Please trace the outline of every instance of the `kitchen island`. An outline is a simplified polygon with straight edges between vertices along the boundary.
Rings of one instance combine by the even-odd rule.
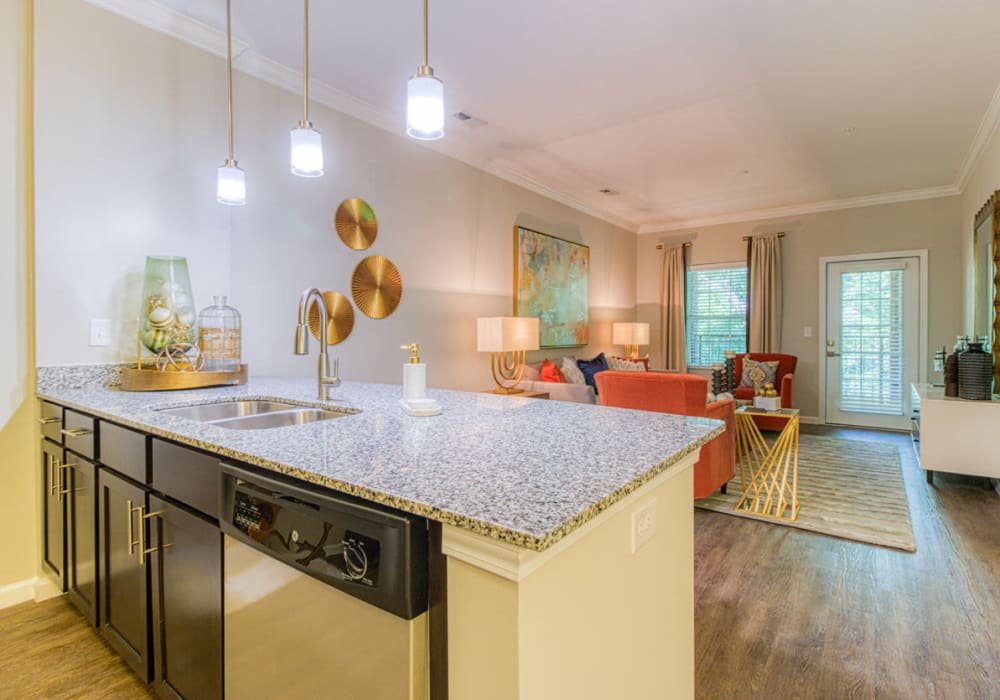
[[[248,385],[185,392],[129,393],[107,388],[77,372],[41,369],[38,396],[48,401],[129,428],[442,523],[441,548],[447,559],[448,690],[450,698],[693,697],[693,560],[692,469],[699,447],[724,429],[719,421],[514,397],[441,390],[428,392],[444,408],[440,417],[408,417],[399,407],[400,386],[347,382],[333,392],[333,401],[318,402],[314,380],[253,379]],[[285,400],[344,412],[343,418],[265,430],[233,430],[162,413],[160,409],[237,399]]]

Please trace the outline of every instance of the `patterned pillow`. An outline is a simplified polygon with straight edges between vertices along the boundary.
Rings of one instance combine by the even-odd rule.
[[[576,358],[571,356],[567,356],[563,358],[561,367],[562,373],[567,383],[584,385],[587,383],[583,373],[578,367]]]
[[[776,372],[779,362],[777,361],[759,361],[753,360],[748,357],[744,357],[743,362],[743,370],[740,387],[754,388],[762,388],[769,383],[773,385],[776,383]]]
[[[611,357],[608,360],[608,367],[610,370],[625,371],[646,371],[646,364],[641,361],[632,361],[625,358]]]

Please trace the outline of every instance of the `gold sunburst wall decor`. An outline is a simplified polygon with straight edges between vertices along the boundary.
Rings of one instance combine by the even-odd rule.
[[[324,291],[323,296],[330,313],[327,329],[328,333],[328,345],[336,345],[347,339],[353,329],[355,317],[354,310],[346,296],[338,292],[332,291]],[[313,337],[319,340],[321,317],[317,304],[313,300],[308,311],[308,326]]]
[[[370,247],[376,238],[378,231],[378,223],[375,213],[369,204],[362,199],[356,197],[345,199],[337,208],[334,219],[335,228],[342,241],[349,247],[355,250],[364,250]]]
[[[351,291],[354,302],[363,313],[374,319],[382,319],[392,314],[399,304],[402,293],[402,281],[398,268],[389,260],[383,256],[369,256],[362,260],[355,269],[352,276]]]

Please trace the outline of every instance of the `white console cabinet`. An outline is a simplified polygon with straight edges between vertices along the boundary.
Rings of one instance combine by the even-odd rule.
[[[1000,401],[971,401],[945,396],[943,388],[922,384],[913,384],[914,403],[920,407],[914,417],[914,443],[918,445],[920,466],[928,472],[928,482],[937,471],[996,478],[1000,478],[1000,452],[997,448],[1000,437]]]

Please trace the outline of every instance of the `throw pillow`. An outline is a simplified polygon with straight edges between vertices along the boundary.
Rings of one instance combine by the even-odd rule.
[[[565,356],[562,361],[562,373],[567,383],[584,385],[587,384],[586,379],[582,371],[578,367],[576,358],[571,356]]]
[[[552,362],[546,358],[541,365],[540,376],[542,382],[566,383],[565,380],[560,372],[558,367]]]
[[[608,368],[612,370],[623,371],[646,371],[647,367],[645,363],[640,360],[638,361],[633,361],[625,358],[615,357],[610,357],[608,360]]]
[[[779,361],[757,361],[744,356],[743,363],[743,372],[740,386],[755,389],[759,387],[763,388],[765,384],[775,384],[776,371],[779,364]]]
[[[608,362],[603,351],[590,360],[578,360],[575,362],[584,376],[586,384],[592,387],[596,394],[598,392],[594,376],[597,373],[608,369]]]
[[[542,363],[528,363],[526,365],[522,380],[527,381],[540,381],[541,379],[540,374]]]

